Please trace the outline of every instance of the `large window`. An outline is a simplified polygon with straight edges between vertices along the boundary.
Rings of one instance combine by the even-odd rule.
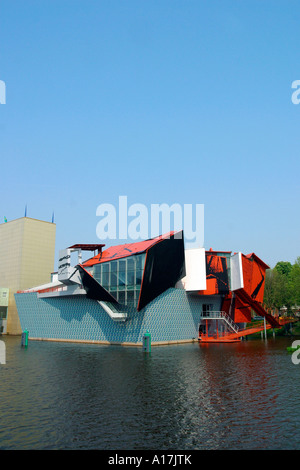
[[[0,319],[6,319],[7,317],[7,311],[8,307],[4,306],[0,306]]]
[[[202,307],[202,316],[204,317],[209,316],[209,313],[213,311],[213,304],[203,304]]]
[[[101,285],[113,295],[120,304],[136,307],[138,303],[145,260],[145,253],[141,254],[135,255],[117,260],[98,264],[94,266],[94,277]]]

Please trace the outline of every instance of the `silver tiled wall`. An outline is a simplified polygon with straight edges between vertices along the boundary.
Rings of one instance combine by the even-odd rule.
[[[36,293],[23,293],[15,295],[22,331],[28,329],[30,338],[41,338],[89,341],[104,341],[121,343],[125,342],[136,343],[142,342],[143,335],[148,330],[151,334],[152,342],[191,340],[198,337],[198,327],[203,303],[213,304],[214,311],[220,309],[220,297],[204,297],[188,295],[183,289],[168,289],[138,313],[135,309],[128,310],[128,321],[120,323],[113,321],[97,302],[80,295],[71,297],[57,297],[38,299]]]

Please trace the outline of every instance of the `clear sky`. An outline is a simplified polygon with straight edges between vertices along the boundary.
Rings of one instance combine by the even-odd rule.
[[[217,250],[254,252],[273,267],[280,260],[294,262],[300,251],[299,183],[300,179],[300,106],[292,103],[292,82],[300,79],[300,4],[298,0],[218,0],[0,0],[0,79],[6,83],[6,105],[0,105],[1,204],[0,222],[22,217],[27,203],[27,216],[50,221],[54,212],[57,226],[56,251],[76,243],[97,243],[96,227],[99,220],[95,211],[102,202],[117,205],[119,196],[127,195],[129,205],[140,202],[150,208],[151,204],[205,204],[205,247]]]

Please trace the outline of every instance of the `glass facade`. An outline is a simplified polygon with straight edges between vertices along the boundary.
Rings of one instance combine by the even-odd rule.
[[[133,255],[129,257],[107,262],[101,263],[93,267],[93,276],[120,304],[137,307],[141,285],[145,260],[145,253],[137,255]]]
[[[6,307],[0,306],[0,319],[6,319],[7,317],[7,311],[8,307]]]

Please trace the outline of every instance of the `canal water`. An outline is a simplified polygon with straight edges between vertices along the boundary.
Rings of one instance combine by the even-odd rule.
[[[153,347],[150,354],[143,353],[142,348],[30,341],[27,348],[21,348],[21,338],[1,336],[6,348],[6,364],[0,364],[0,449],[15,450],[32,449],[169,450],[213,450],[242,449],[246,450],[273,449],[287,450],[300,449],[300,365],[294,364],[286,348],[292,344],[293,338],[259,339],[230,344],[206,345],[193,344]]]

